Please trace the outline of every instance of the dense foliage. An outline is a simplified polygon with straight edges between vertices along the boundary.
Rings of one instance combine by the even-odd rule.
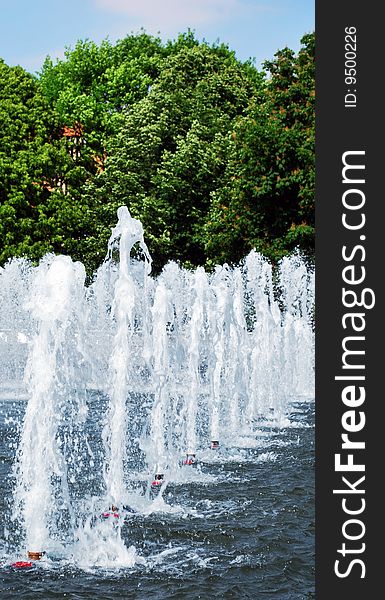
[[[169,259],[179,260],[184,266],[238,261],[252,246],[276,259],[298,246],[311,254],[314,236],[314,35],[305,35],[298,56],[286,47],[264,66],[266,73],[257,71],[250,62],[241,63],[226,45],[199,43],[190,32],[167,44],[146,34],[131,35],[113,45],[107,41],[98,46],[91,41],[80,42],[60,61],[46,60],[38,78],[17,67],[11,68],[0,61],[0,116],[3,127],[0,136],[0,262],[22,254],[35,260],[48,251],[68,253],[84,262],[90,272],[103,260],[110,231],[116,220],[116,207],[126,203],[133,215],[143,221],[147,240],[158,270]]]
[[[206,255],[215,262],[239,260],[253,247],[275,260],[296,247],[311,253],[314,247],[314,190],[315,182],[314,159],[314,80],[315,76],[314,57],[314,35],[306,35],[302,41],[303,45],[297,57],[288,49],[278,52],[274,61],[264,63],[271,75],[267,82],[262,95],[254,98],[243,115],[235,121],[230,143],[225,175],[220,186],[212,195],[212,202],[206,225]]]

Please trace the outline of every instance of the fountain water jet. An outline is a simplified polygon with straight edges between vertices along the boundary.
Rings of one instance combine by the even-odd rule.
[[[134,245],[138,243],[144,255],[143,271],[144,283],[151,270],[151,258],[144,240],[142,224],[131,216],[126,206],[118,208],[118,223],[112,232],[108,245],[110,258],[114,249],[117,245],[119,249],[119,273],[115,284],[111,315],[116,324],[115,334],[113,339],[110,363],[110,382],[109,393],[110,401],[106,423],[103,434],[106,451],[106,459],[104,475],[108,498],[113,503],[119,505],[125,500],[126,492],[124,470],[126,455],[127,412],[126,405],[129,392],[129,382],[133,364],[133,346],[132,341],[135,334],[135,309],[138,302],[136,297],[137,291],[131,268],[131,252]]]
[[[53,477],[59,479],[59,487],[55,491],[56,496],[60,491],[63,506],[68,510],[73,524],[74,518],[68,491],[66,475],[66,466],[58,442],[57,434],[64,403],[66,390],[63,381],[65,374],[62,370],[65,362],[66,343],[71,325],[82,302],[83,288],[85,277],[84,267],[79,263],[73,263],[69,257],[58,256],[42,264],[32,283],[31,295],[26,307],[38,324],[38,330],[33,341],[26,372],[26,378],[30,393],[23,426],[15,468],[16,481],[14,518],[22,521],[25,531],[25,539],[27,547],[30,551],[39,553],[49,547],[52,534],[50,528],[51,518],[55,501],[53,483]]]
[[[118,222],[110,237],[108,257],[89,288],[84,288],[84,268],[67,257],[46,257],[37,268],[16,260],[0,271],[1,282],[7,282],[3,309],[18,334],[8,332],[9,324],[0,320],[0,341],[12,339],[12,362],[18,367],[8,369],[16,381],[25,366],[29,399],[14,471],[16,479],[14,517],[21,524],[28,549],[38,552],[60,546],[80,564],[130,565],[138,559],[136,551],[125,544],[122,537],[122,519],[104,519],[100,516],[112,505],[119,507],[132,503],[139,510],[164,510],[168,507],[161,494],[169,483],[189,481],[200,476],[200,469],[184,469],[182,457],[194,455],[214,462],[216,453],[208,449],[221,447],[217,460],[225,459],[228,448],[246,448],[255,442],[261,422],[284,426],[291,398],[313,396],[313,349],[312,310],[314,299],[313,274],[298,254],[283,260],[274,273],[268,261],[253,250],[237,268],[219,267],[210,275],[201,267],[192,272],[170,262],[158,278],[150,278],[151,262],[140,222],[131,218],[126,206],[118,210]],[[150,497],[149,488],[155,472],[162,477],[161,491],[156,500]],[[142,252],[142,260],[131,257],[134,247]],[[15,295],[21,299],[27,310],[14,303]]]

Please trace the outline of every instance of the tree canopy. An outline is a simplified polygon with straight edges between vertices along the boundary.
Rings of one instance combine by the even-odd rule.
[[[234,122],[225,174],[219,187],[212,195],[212,202],[206,225],[206,249],[208,258],[215,262],[240,260],[252,247],[276,260],[297,246],[310,253],[314,250],[314,191],[315,179],[314,156],[314,35],[307,35],[302,40],[303,45],[297,57],[289,48],[278,52],[274,60],[265,62],[264,66],[271,73],[261,94],[254,98],[243,115]]]
[[[204,239],[202,234],[206,217],[210,207],[210,194],[216,187],[225,170],[228,132],[231,128],[233,120],[245,110],[260,84],[260,77],[255,73],[250,77],[248,65],[241,65],[228,50],[222,47],[212,49],[205,45],[184,48],[164,61],[162,71],[147,95],[126,112],[123,124],[108,145],[106,168],[90,187],[90,197],[97,198],[100,206],[99,222],[114,223],[116,207],[125,202],[134,216],[142,220],[157,265],[163,265],[169,258],[196,265],[205,263]],[[104,204],[104,198],[112,198],[108,204]]]
[[[51,231],[49,222],[44,218],[50,194],[48,190],[52,181],[63,168],[68,159],[57,142],[58,136],[58,125],[55,116],[35,79],[20,67],[9,67],[0,61],[0,118],[2,125],[0,132],[0,257],[1,263],[13,256],[26,255],[36,259],[46,252],[52,249],[52,242],[57,232]]]
[[[285,48],[264,64],[265,72],[258,72],[251,62],[241,62],[226,45],[198,42],[190,31],[167,43],[144,33],[128,36],[115,44],[81,41],[55,64],[47,58],[37,78],[18,67],[9,67],[0,61],[0,115],[3,125],[0,137],[0,260],[3,264],[10,256],[27,256],[37,261],[46,251],[67,253],[84,262],[91,273],[105,257],[107,239],[116,220],[116,208],[123,204],[144,223],[145,234],[158,271],[170,258],[189,266],[238,261],[253,246],[275,260],[298,246],[311,254],[314,240],[314,34],[304,36],[299,54]]]

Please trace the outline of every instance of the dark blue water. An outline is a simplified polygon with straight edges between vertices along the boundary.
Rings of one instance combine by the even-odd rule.
[[[165,500],[172,505],[184,507],[185,512],[176,514],[154,513],[146,516],[139,514],[132,515],[123,526],[122,535],[128,545],[134,545],[146,562],[129,569],[108,569],[95,568],[84,571],[65,561],[43,561],[27,571],[11,569],[7,547],[4,542],[0,567],[0,599],[11,599],[118,599],[194,600],[199,598],[300,600],[314,597],[314,403],[296,403],[290,416],[291,426],[281,430],[265,428],[258,448],[244,450],[229,452],[226,462],[201,464],[202,475],[210,476],[210,481],[168,486]],[[0,490],[1,532],[8,523],[7,507],[11,496],[12,481],[9,476],[14,453],[14,426],[8,417],[21,418],[19,403],[3,402],[1,406],[0,427]]]

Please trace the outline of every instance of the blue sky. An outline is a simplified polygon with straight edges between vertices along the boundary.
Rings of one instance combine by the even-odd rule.
[[[302,34],[314,31],[314,0],[72,0],[0,0],[0,56],[9,66],[19,64],[31,72],[39,70],[46,56],[62,57],[65,46],[73,46],[78,39],[91,39],[98,43],[107,37],[113,42],[132,32],[137,32],[142,26],[148,33],[159,34],[164,39],[174,38],[178,33],[193,29],[198,39],[214,42],[218,39],[222,42],[228,43],[240,59],[255,58],[258,68],[263,60],[272,58],[277,50],[286,46],[298,51]]]

